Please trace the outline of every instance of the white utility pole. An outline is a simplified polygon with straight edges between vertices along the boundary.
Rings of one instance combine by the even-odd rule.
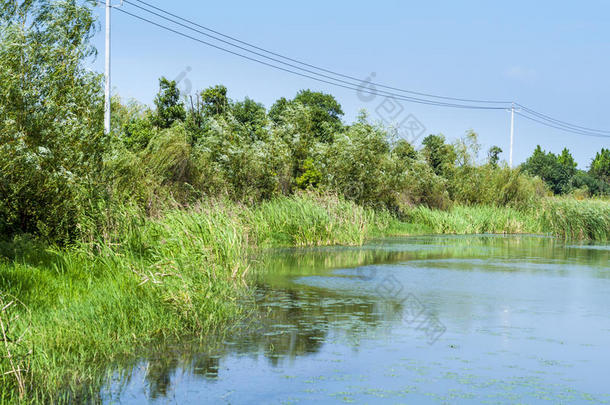
[[[511,117],[510,138],[510,144],[509,161],[509,165],[511,169],[513,166],[513,153],[514,133],[514,121],[515,107],[514,103],[512,103],[511,108]]]
[[[110,33],[111,25],[110,27],[111,9],[111,0],[106,0],[105,10],[106,8],[106,16],[105,47],[105,100],[104,129],[106,134],[110,134],[111,102],[110,58]]]

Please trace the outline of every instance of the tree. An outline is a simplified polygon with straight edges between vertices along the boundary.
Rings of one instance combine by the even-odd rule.
[[[591,164],[590,169],[590,173],[601,180],[607,182],[605,183],[610,183],[610,149],[602,148],[600,152],[597,153]]]
[[[292,101],[282,98],[277,101],[270,109],[269,116],[272,121],[277,124],[282,122],[291,106],[297,104],[302,106],[309,110],[310,121],[309,130],[317,139],[323,142],[328,143],[332,142],[335,133],[339,132],[342,128],[341,118],[343,114],[341,106],[333,96],[320,92],[314,92],[310,90],[301,90]]]
[[[488,160],[489,164],[493,167],[498,167],[499,160],[499,156],[503,151],[500,147],[496,146],[493,146],[489,149],[488,154]]]
[[[564,147],[561,154],[557,158],[558,163],[566,170],[567,174],[571,177],[575,174],[575,170],[577,166],[577,164],[568,149]]]
[[[395,208],[398,194],[400,190],[399,183],[404,177],[402,173],[395,170],[395,162],[391,158],[387,132],[382,128],[370,124],[366,119],[366,115],[360,115],[357,122],[346,131],[337,136],[335,142],[329,145],[326,151],[326,162],[324,166],[328,171],[327,177],[332,188],[343,194],[346,198],[363,205],[391,208]]]
[[[271,121],[276,124],[280,124],[284,117],[284,113],[289,105],[290,103],[284,96],[275,102],[270,109],[268,114]]]
[[[110,140],[103,134],[103,106],[102,77],[90,71],[84,62],[97,53],[90,43],[95,31],[95,18],[91,10],[95,2],[60,1],[32,0],[3,2],[0,8],[0,232],[6,236],[21,232],[32,233],[57,241],[65,241],[76,236],[78,219],[91,214],[105,191],[102,177],[103,161]]]
[[[571,189],[571,179],[576,173],[576,163],[568,150],[564,149],[559,157],[551,152],[546,152],[541,149],[539,144],[533,154],[523,165],[522,168],[531,175],[540,177],[551,189],[556,194],[563,194],[568,193]]]
[[[186,112],[183,104],[180,100],[180,92],[175,81],[170,81],[163,76],[159,81],[159,92],[155,98],[154,102],[156,107],[156,113],[153,121],[154,125],[161,129],[169,128],[177,121],[184,121],[186,117]]]
[[[455,163],[457,156],[453,146],[445,143],[445,136],[438,134],[440,135],[430,135],[421,142],[424,146],[423,153],[428,163],[436,174],[447,178],[450,175]]]
[[[234,103],[232,107],[232,113],[234,118],[242,127],[248,137],[252,141],[259,140],[264,138],[264,130],[267,120],[267,115],[265,107],[260,103],[258,103],[251,99],[246,97],[244,101]]]
[[[203,105],[203,109],[204,115],[211,117],[225,114],[230,109],[230,101],[227,96],[227,88],[221,84],[216,86],[207,88],[201,92],[201,97]]]
[[[572,188],[577,189],[586,189],[590,195],[610,195],[610,183],[606,182],[595,176],[591,173],[586,171],[577,170],[575,175],[571,178],[571,184]]]
[[[452,144],[456,155],[456,163],[460,166],[471,166],[475,165],[481,146],[478,141],[478,134],[473,129],[466,132],[465,136],[459,139]]]
[[[403,139],[397,141],[392,150],[392,153],[400,160],[413,160],[417,159],[417,152],[409,142]]]

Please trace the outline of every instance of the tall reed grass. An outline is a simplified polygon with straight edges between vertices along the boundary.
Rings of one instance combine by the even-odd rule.
[[[421,228],[435,234],[467,234],[490,233],[516,234],[521,233],[536,233],[541,231],[540,223],[534,214],[508,207],[486,206],[456,206],[448,211],[434,210],[420,206],[411,210],[407,215],[407,222],[421,224]]]
[[[557,236],[566,239],[572,239],[605,241],[610,240],[610,203],[606,200],[579,200],[567,198],[554,198],[545,201],[542,218],[545,229]]]
[[[89,241],[62,250],[45,246],[24,237],[0,245],[0,289],[18,298],[32,313],[28,318],[19,307],[11,308],[11,319],[21,316],[21,324],[11,326],[25,328],[25,321],[36,332],[27,336],[24,346],[35,349],[26,357],[28,366],[24,378],[27,398],[47,402],[61,389],[68,387],[67,392],[77,392],[82,386],[93,382],[110,362],[132,355],[157,339],[170,339],[189,334],[201,335],[244,316],[248,309],[238,302],[246,292],[244,280],[249,268],[249,255],[256,246],[343,244],[361,244],[372,230],[387,226],[389,215],[380,214],[335,197],[310,194],[277,199],[254,207],[223,201],[202,203],[188,210],[169,210],[161,218],[126,217]],[[0,380],[3,393],[0,401],[17,399],[19,382],[13,374],[2,374]],[[6,357],[2,356],[0,364],[2,370],[10,370]]]

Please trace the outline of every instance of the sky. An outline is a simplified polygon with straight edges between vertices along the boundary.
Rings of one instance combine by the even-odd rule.
[[[550,116],[582,126],[610,131],[610,113],[607,97],[610,91],[610,2],[598,0],[584,2],[515,0],[510,2],[471,1],[324,1],[288,2],[279,0],[214,2],[191,0],[173,1],[145,0],[151,4],[221,32],[295,59],[365,80],[373,75],[376,82],[414,91],[460,98],[515,101]],[[471,129],[478,133],[484,151],[494,144],[505,150],[501,158],[508,160],[510,136],[510,112],[502,110],[496,111],[453,109],[388,100],[384,97],[364,97],[355,91],[297,76],[252,62],[176,35],[113,10],[112,21],[112,85],[114,94],[151,104],[158,89],[158,77],[177,79],[183,92],[193,94],[198,90],[218,84],[226,85],[233,101],[249,97],[269,107],[280,97],[292,98],[301,88],[332,93],[342,105],[347,123],[353,121],[361,109],[367,109],[371,120],[394,124],[418,122],[425,130],[424,135],[442,133],[450,140],[458,139]],[[514,164],[524,162],[537,145],[556,153],[567,147],[573,154],[581,169],[587,169],[596,152],[610,145],[610,138],[599,138],[567,133],[527,121],[517,115],[515,119]],[[99,54],[90,66],[101,73],[104,68],[104,8],[97,7],[101,29],[93,40]],[[403,133],[415,139],[419,133],[410,126]],[[124,10],[142,14],[137,8],[124,3]]]

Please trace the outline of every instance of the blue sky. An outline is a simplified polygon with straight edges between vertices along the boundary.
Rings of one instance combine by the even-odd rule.
[[[514,100],[553,117],[588,127],[610,130],[609,102],[610,82],[607,78],[610,67],[610,2],[524,1],[501,2],[479,1],[416,1],[379,0],[374,2],[310,0],[306,2],[267,1],[263,2],[241,1],[209,2],[190,0],[168,2],[146,0],[150,3],[214,29],[288,56],[363,79],[375,72],[377,82],[417,91],[454,97],[505,100]],[[114,11],[112,51],[113,87],[123,98],[133,98],[146,103],[152,102],[160,75],[174,79],[186,75],[180,86],[186,89],[191,84],[193,91],[217,84],[227,85],[231,99],[253,98],[268,107],[279,97],[293,97],[299,89],[308,88],[333,93],[342,105],[349,123],[363,107],[368,110],[372,119],[382,119],[377,112],[382,97],[365,103],[352,91],[298,77],[247,61],[167,32]],[[510,115],[504,111],[478,111],[446,109],[403,102],[404,114],[413,114],[426,128],[426,133],[442,133],[451,141],[471,129],[479,133],[484,149],[496,144],[504,149],[503,159],[508,160]],[[517,116],[515,130],[515,164],[524,161],[538,144],[557,153],[565,146],[571,150],[581,168],[586,168],[597,150],[610,146],[610,139],[570,134],[529,122]],[[103,71],[103,30],[94,39],[100,55],[93,64],[95,70]],[[103,28],[104,10],[100,6],[97,10]],[[125,4],[126,10],[139,11]]]

